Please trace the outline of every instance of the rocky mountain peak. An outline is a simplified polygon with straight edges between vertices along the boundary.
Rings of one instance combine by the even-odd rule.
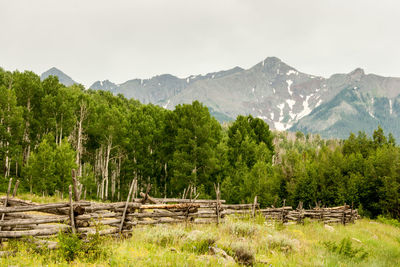
[[[54,67],[53,67],[41,74],[41,80],[43,80],[50,76],[54,76],[58,77],[59,82],[65,85],[66,86],[70,86],[76,83],[73,79],[60,70]]]
[[[365,75],[365,71],[361,68],[357,68],[348,74],[350,75],[350,76],[352,80],[358,81],[362,79],[361,78]]]

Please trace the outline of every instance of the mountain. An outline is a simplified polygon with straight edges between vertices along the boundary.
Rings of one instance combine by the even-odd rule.
[[[329,80],[331,83],[336,84],[341,88],[340,92],[330,101],[314,109],[309,115],[298,122],[290,129],[294,131],[298,131],[317,133],[324,137],[331,137],[346,138],[350,132],[364,131],[369,134],[380,125],[387,133],[392,132],[397,139],[400,140],[400,78],[389,78],[370,74],[366,75],[362,69],[357,69],[346,75],[333,75]]]
[[[171,109],[182,103],[190,103],[194,100],[198,100],[207,105],[214,116],[221,121],[234,120],[239,114],[251,114],[264,120],[271,125],[271,128],[281,130],[289,129],[296,122],[307,115],[316,107],[322,103],[330,100],[337,94],[336,87],[328,90],[325,78],[305,74],[286,64],[276,57],[269,57],[247,70],[237,67],[229,70],[187,77],[183,79],[167,74],[156,76],[148,80],[137,79],[131,80],[110,89],[107,85],[100,87],[98,82],[94,83],[91,88],[111,91],[116,94],[121,93],[130,98],[135,98],[144,103],[153,103]]]
[[[134,98],[144,103],[152,103],[172,110],[177,104],[188,103],[197,100],[208,106],[211,114],[221,122],[234,120],[236,116],[249,114],[262,119],[269,124],[271,129],[319,133],[324,137],[334,137],[345,138],[352,132],[363,130],[369,134],[380,125],[387,132],[391,132],[400,140],[399,116],[400,112],[400,78],[384,77],[373,74],[365,74],[364,70],[359,68],[349,73],[335,74],[328,78],[307,74],[300,71],[288,65],[275,57],[269,57],[248,69],[237,67],[224,71],[209,73],[205,75],[193,75],[185,78],[181,78],[168,74],[159,75],[148,79],[133,79],[120,84],[116,84],[108,80],[95,82],[90,88],[96,90],[105,90],[117,94],[122,94],[129,98]]]
[[[63,85],[68,86],[72,85],[76,83],[73,79],[64,73],[60,70],[54,67],[53,67],[41,74],[41,80],[47,79],[46,78],[51,75],[58,77],[60,83],[65,84]]]

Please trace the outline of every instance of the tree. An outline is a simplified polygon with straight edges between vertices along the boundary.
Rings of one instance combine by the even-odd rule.
[[[174,150],[170,165],[172,169],[171,190],[174,194],[181,192],[189,185],[195,186],[204,185],[205,194],[210,195],[213,191],[213,184],[216,180],[214,174],[217,168],[218,161],[216,157],[216,149],[218,144],[221,139],[221,126],[210,114],[208,108],[204,106],[195,100],[191,105],[185,104],[177,106],[173,112],[173,127],[176,131],[176,135],[172,139]]]

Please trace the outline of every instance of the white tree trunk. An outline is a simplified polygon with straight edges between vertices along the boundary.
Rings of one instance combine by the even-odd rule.
[[[77,131],[77,146],[76,150],[77,150],[76,160],[76,164],[78,167],[77,176],[80,177],[82,176],[82,169],[81,158],[83,151],[83,121],[85,120],[87,113],[86,105],[82,100],[80,107],[80,114],[79,119],[77,123],[78,124]]]

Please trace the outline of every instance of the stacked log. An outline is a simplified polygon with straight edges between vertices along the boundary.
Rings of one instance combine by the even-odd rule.
[[[195,224],[210,223],[222,223],[226,215],[255,216],[256,213],[261,214],[267,219],[280,221],[284,223],[289,222],[303,223],[304,219],[318,220],[324,223],[339,223],[346,224],[354,222],[359,216],[357,211],[347,205],[331,208],[318,208],[306,210],[300,205],[294,210],[289,206],[260,209],[256,198],[253,204],[226,204],[224,200],[200,200],[194,199],[154,198],[147,194],[141,193],[142,199],[134,199],[123,202],[107,203],[101,203],[82,201],[43,204],[39,204],[14,198],[0,198],[1,203],[7,202],[7,206],[0,205],[0,214],[5,214],[0,222],[0,238],[21,238],[27,236],[49,236],[54,235],[61,231],[75,231],[83,237],[97,232],[101,235],[114,235],[130,233],[133,227],[144,225],[180,223],[191,223]]]

